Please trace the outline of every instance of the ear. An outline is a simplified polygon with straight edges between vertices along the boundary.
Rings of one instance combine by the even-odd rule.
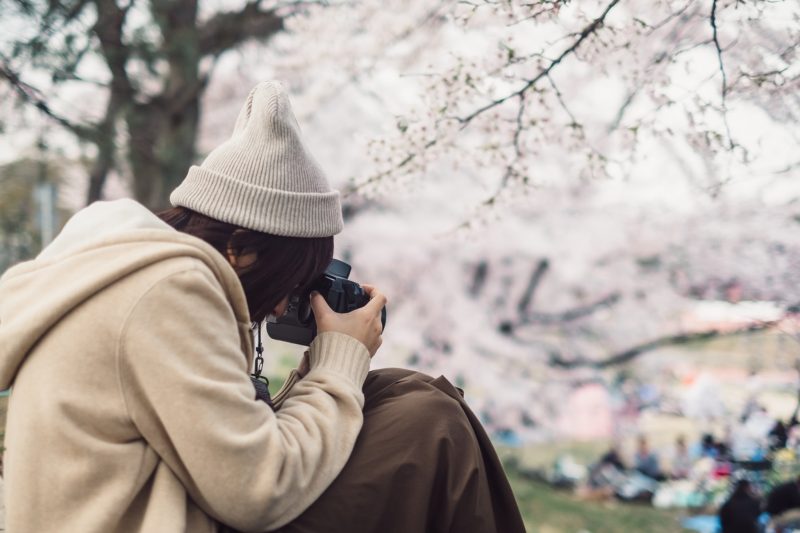
[[[232,267],[237,268],[239,265],[238,254],[237,256],[229,241],[226,247],[226,256],[228,260]]]
[[[226,253],[229,263],[236,269],[249,267],[257,261],[258,255],[254,252],[238,253],[229,245],[227,246]]]

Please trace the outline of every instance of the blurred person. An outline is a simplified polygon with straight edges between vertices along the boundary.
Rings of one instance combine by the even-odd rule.
[[[736,484],[732,493],[719,510],[720,533],[760,533],[759,517],[761,513],[761,500],[756,494],[750,482],[746,479],[741,479]]]
[[[623,461],[619,452],[619,445],[617,442],[613,442],[608,450],[601,457],[598,464],[605,465],[615,466],[614,467],[620,470],[625,470],[626,467]]]
[[[650,449],[648,441],[646,437],[642,435],[637,438],[637,448],[634,457],[634,469],[644,475],[656,480],[661,481],[666,479],[660,466],[657,454]]]
[[[11,532],[215,532],[231,527],[241,531],[390,532],[422,531],[523,532],[517,505],[493,448],[458,391],[447,381],[404,370],[369,371],[370,362],[382,343],[381,311],[388,300],[376,287],[364,285],[370,300],[364,307],[346,314],[335,313],[318,293],[310,301],[318,332],[301,363],[275,396],[258,398],[249,374],[254,362],[252,324],[286,313],[289,294],[309,286],[330,264],[334,237],[343,227],[340,200],[307,149],[282,85],[265,81],[252,90],[237,119],[232,137],[209,154],[170,195],[173,208],[157,216],[132,200],[95,203],[73,216],[58,236],[36,259],[13,267],[0,278],[0,389],[13,388],[8,409],[5,462],[6,525]]]
[[[788,428],[781,420],[777,420],[768,433],[768,441],[769,449],[773,451],[784,448],[786,447],[788,439]]]
[[[578,496],[584,499],[595,500],[607,499],[613,497],[617,487],[624,482],[626,478],[625,474],[626,466],[623,461],[619,452],[619,446],[617,442],[612,442],[608,450],[594,463],[590,465],[584,486],[579,487]]]
[[[610,484],[610,480],[627,469],[620,455],[617,442],[613,442],[607,451],[601,456],[597,462],[590,466],[587,481],[590,488],[598,488],[606,486]]]
[[[704,433],[699,443],[695,449],[697,451],[697,455],[701,458],[706,458],[717,459],[720,455],[720,448],[713,435],[709,433]]]
[[[716,440],[714,444],[717,451],[717,455],[716,459],[722,461],[729,461],[733,459],[733,453],[732,449],[733,445],[733,428],[727,424],[723,431],[722,437]]]
[[[693,459],[690,453],[684,435],[679,435],[676,439],[671,462],[670,477],[674,479],[687,479],[690,473],[693,465]]]
[[[771,451],[788,447],[790,434],[793,428],[798,427],[798,421],[797,417],[798,413],[797,407],[789,419],[785,424],[782,420],[777,420],[768,435],[768,440]]]
[[[785,530],[791,528],[800,528],[800,475],[786,482],[775,486],[768,494],[766,500],[765,510],[771,517],[771,523],[777,533],[780,533]]]
[[[718,449],[716,443],[712,434],[707,433],[702,435],[700,446],[700,451],[702,456],[707,457],[715,458],[718,454]]]

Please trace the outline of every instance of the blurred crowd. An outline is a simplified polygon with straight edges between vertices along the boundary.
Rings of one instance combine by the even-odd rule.
[[[696,530],[724,533],[787,533],[800,530],[800,427],[796,414],[786,422],[769,417],[763,408],[753,404],[747,408],[737,422],[720,437],[708,432],[691,441],[684,435],[677,436],[668,450],[655,451],[646,435],[638,435],[632,455],[621,453],[619,443],[614,443],[591,465],[585,468],[565,456],[556,462],[550,481],[563,486],[573,486],[580,497],[592,500],[613,498],[624,501],[646,502],[661,508],[691,508],[701,514],[705,511],[707,520]]]

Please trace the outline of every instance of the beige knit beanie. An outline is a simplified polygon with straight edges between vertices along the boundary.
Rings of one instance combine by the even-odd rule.
[[[324,174],[305,146],[285,89],[279,82],[270,81],[258,84],[250,93],[237,119],[232,137],[211,152],[200,166],[192,166],[183,182],[171,193],[170,200],[173,206],[183,206],[218,220],[246,228],[281,236],[310,237],[326,237],[339,233],[343,226],[339,193],[331,189]]]

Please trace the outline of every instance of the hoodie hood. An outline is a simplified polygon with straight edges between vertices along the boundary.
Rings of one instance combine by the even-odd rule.
[[[19,264],[7,270],[0,280],[0,390],[10,388],[19,367],[31,349],[46,332],[76,307],[115,282],[155,263],[177,257],[194,257],[207,265],[227,294],[239,323],[249,323],[246,300],[237,275],[224,257],[204,241],[176,231],[140,204],[128,199],[109,202],[97,202],[80,211],[71,218],[55,240],[34,260]]]

